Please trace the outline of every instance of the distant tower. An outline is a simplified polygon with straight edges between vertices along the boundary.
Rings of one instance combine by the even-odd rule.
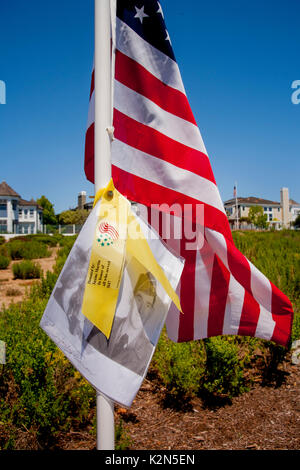
[[[289,210],[289,192],[288,188],[281,188],[280,192],[281,196],[281,202],[282,216],[282,220],[283,228],[288,228],[289,226],[290,221]]]
[[[84,209],[84,206],[86,202],[86,193],[85,191],[81,191],[78,195],[78,209]]]

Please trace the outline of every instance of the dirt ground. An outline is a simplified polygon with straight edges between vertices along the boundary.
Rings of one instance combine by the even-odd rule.
[[[30,287],[34,283],[38,281],[34,280],[28,280],[14,279],[12,269],[13,264],[20,262],[20,260],[11,262],[8,268],[4,270],[0,270],[0,304],[2,308],[3,305],[6,307],[12,302],[19,302],[23,299],[26,292]],[[58,249],[57,247],[48,249],[51,251],[51,257],[38,259],[31,261],[37,262],[41,267],[41,268],[45,274],[47,270],[51,271],[55,263],[56,254]]]
[[[129,450],[300,450],[300,404],[299,400],[300,366],[293,365],[288,356],[278,372],[280,379],[263,386],[259,382],[248,392],[225,403],[209,405],[199,398],[195,399],[180,410],[164,403],[165,392],[154,378],[149,373],[129,411],[115,406],[115,417],[116,427],[122,419],[123,427],[123,434],[126,438]],[[9,305],[11,301],[21,301],[27,288],[35,281],[13,280],[12,263],[8,269],[0,271],[0,284],[1,304]],[[95,437],[87,430],[60,434],[56,448],[63,450],[95,450],[96,444]],[[36,260],[44,271],[51,270],[55,262],[57,248],[53,248],[50,258]],[[29,433],[22,431],[20,437],[19,449],[31,447],[28,441]],[[21,292],[17,295],[7,295],[12,288]]]
[[[126,410],[119,407],[115,408],[115,420],[116,424],[122,419],[125,432],[129,443],[128,450],[300,450],[300,407],[299,396],[300,374],[299,366],[292,365],[289,359],[283,364],[281,372],[284,378],[283,383],[279,386],[272,384],[265,386],[258,384],[249,392],[235,398],[230,402],[222,405],[208,406],[200,399],[195,399],[183,410],[176,410],[164,404],[164,392],[155,381],[146,378],[130,410]],[[87,432],[73,432],[61,435],[58,446],[61,450],[95,450],[95,438]]]

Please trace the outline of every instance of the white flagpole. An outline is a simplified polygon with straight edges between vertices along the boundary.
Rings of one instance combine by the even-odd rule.
[[[94,66],[95,74],[95,178],[95,194],[101,188],[106,186],[110,180],[111,176],[111,144],[110,137],[107,131],[112,126],[112,109],[111,92],[112,88],[111,65],[111,19],[110,0],[95,0],[95,54],[94,58],[95,62]],[[114,403],[110,400],[97,392],[97,450],[114,450]]]
[[[236,192],[235,196],[236,210],[236,228],[238,231],[239,225],[239,220],[238,207],[238,203],[237,186],[237,182],[235,182],[235,194]]]

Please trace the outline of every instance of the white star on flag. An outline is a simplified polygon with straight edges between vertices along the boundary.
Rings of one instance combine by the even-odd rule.
[[[172,45],[168,31],[166,29],[166,33],[167,35],[165,39],[165,40],[170,42],[171,46]]]
[[[143,23],[143,19],[146,17],[149,17],[149,15],[145,14],[144,10],[144,6],[143,5],[140,9],[136,7],[135,6],[136,11],[136,15],[133,17],[136,18],[140,19],[141,23]]]
[[[159,10],[158,8],[157,14],[161,14],[164,20],[164,16],[161,5],[158,1]]]

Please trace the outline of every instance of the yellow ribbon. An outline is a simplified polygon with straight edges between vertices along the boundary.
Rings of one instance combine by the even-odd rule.
[[[101,199],[98,217],[92,247],[82,307],[82,312],[108,339],[110,336],[125,263],[126,255],[131,255],[148,271],[158,280],[178,309],[182,312],[179,300],[164,272],[157,262],[135,216],[131,210],[131,203],[116,190],[111,179],[106,188],[101,189],[95,194],[94,206]]]

